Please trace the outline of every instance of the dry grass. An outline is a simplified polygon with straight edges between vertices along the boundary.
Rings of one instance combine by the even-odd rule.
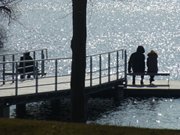
[[[180,130],[167,130],[149,129],[141,128],[127,127],[109,126],[93,125],[87,124],[67,123],[57,122],[41,121],[29,120],[9,119],[0,119],[0,135],[180,135]]]

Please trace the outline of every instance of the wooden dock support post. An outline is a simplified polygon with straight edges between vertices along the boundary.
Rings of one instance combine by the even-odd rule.
[[[24,118],[26,114],[26,104],[24,103],[20,103],[22,104],[17,104],[16,107],[16,118]]]
[[[124,95],[124,86],[122,85],[118,85],[120,86],[115,87],[114,92],[114,103],[117,105],[119,105],[121,100],[123,99]]]
[[[59,114],[61,109],[61,103],[60,99],[53,99],[50,101],[51,109],[52,112],[53,114],[55,120],[57,116],[58,117]]]
[[[0,106],[0,117],[9,118],[10,111],[10,107],[8,106]]]

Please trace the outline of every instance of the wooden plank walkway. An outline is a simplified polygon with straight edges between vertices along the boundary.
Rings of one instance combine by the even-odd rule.
[[[144,85],[142,85],[141,86],[140,81],[136,81],[136,85],[131,85],[133,84],[129,81],[127,85],[127,89],[148,89],[155,90],[159,89],[158,90],[162,89],[163,90],[167,89],[172,90],[179,90],[180,92],[180,80],[169,80],[169,83],[168,80],[158,80],[154,81],[152,85],[150,85],[148,80],[145,80],[144,83]]]
[[[127,89],[126,87],[124,92],[126,96],[131,96],[146,97],[150,97],[154,96],[159,97],[180,97],[180,80],[169,80],[169,86],[168,84],[168,80],[155,80],[153,84],[155,85],[151,85],[150,86],[149,81],[144,81],[144,85],[140,85],[140,82],[141,81],[136,81],[139,82],[139,83],[136,84],[138,85],[132,85],[132,82],[129,82],[127,85]]]
[[[170,80],[169,83],[169,87],[168,84],[168,80],[157,80],[153,83],[155,84],[150,86],[149,81],[144,81],[144,85],[143,86],[138,83],[136,84],[138,85],[132,85],[130,81],[129,82],[126,89],[124,90],[127,91],[127,90],[130,92],[135,91],[138,93],[145,90],[146,91],[151,90],[151,93],[155,93],[155,92],[160,90],[162,91],[167,90],[170,92],[172,92],[172,90],[175,90],[180,93],[180,80]],[[22,95],[35,94],[36,92],[36,86],[35,88],[36,80],[34,79],[30,79],[32,80],[28,80],[20,82],[19,81],[18,91],[18,95]],[[55,91],[55,79],[53,78],[40,78],[38,81],[39,86],[37,92],[38,90],[38,93],[48,92],[52,92]],[[15,96],[15,83],[8,83],[8,84],[0,86],[0,97],[13,96]],[[70,90],[70,77],[68,76],[64,77],[58,77],[58,81],[57,90],[60,91],[66,90]],[[92,86],[95,86],[99,84],[98,79],[96,80],[94,80]],[[106,77],[102,79],[102,84],[108,82],[108,78]],[[86,83],[86,87],[90,87],[90,81],[87,80]],[[115,77],[111,77],[111,81],[115,80]],[[138,92],[136,91],[137,89],[138,91]],[[138,80],[137,82],[139,82]],[[66,82],[68,83],[65,83]]]
[[[44,77],[38,79],[38,87],[36,90],[36,79],[31,79],[23,81],[18,81],[18,86],[17,95],[24,95],[40,93],[51,92],[56,91],[55,81],[55,77]],[[16,94],[16,83],[8,82],[7,81],[5,85],[0,85],[0,97],[15,96]],[[70,89],[70,76],[66,76],[62,77],[57,77],[57,91],[71,90]],[[99,78],[97,78],[92,80],[92,86],[98,86],[99,84]],[[109,80],[108,76],[106,76],[101,78],[101,84],[107,83]],[[91,86],[89,76],[86,76],[86,80],[85,85],[86,87],[90,87]],[[110,80],[110,81],[114,81],[117,80],[117,76],[115,75],[111,75]]]

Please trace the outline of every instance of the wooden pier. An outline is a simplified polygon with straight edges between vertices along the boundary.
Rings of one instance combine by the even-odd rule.
[[[140,83],[137,83],[137,85],[132,85],[132,84],[130,81],[124,91],[125,95],[127,96],[144,97],[175,97],[180,97],[180,80],[158,80],[154,81],[152,85],[149,84],[149,80],[145,80],[144,83],[144,85],[140,85]]]
[[[71,64],[72,58],[53,58],[49,59],[44,56],[44,51],[40,51],[40,59],[36,59],[37,55],[34,51],[33,53],[35,66],[38,67],[40,74],[36,72],[31,73],[32,75],[32,79],[23,79],[25,80],[20,79],[20,75],[17,71],[19,61],[15,60],[16,56],[14,55],[10,55],[10,60],[5,57],[7,56],[2,56],[2,60],[0,64],[1,69],[2,73],[0,83],[1,84],[0,89],[0,117],[5,115],[1,112],[7,112],[9,106],[13,105],[17,105],[17,108],[24,110],[26,102],[27,103],[41,101],[46,100],[44,101],[50,100],[59,99],[63,96],[70,96],[71,92],[70,84],[71,76]],[[122,91],[125,80],[126,51],[122,49],[115,51],[94,55],[86,57],[87,64],[86,68],[85,89],[84,93],[86,97],[99,93],[105,93],[108,91],[112,93],[116,98],[119,93],[115,90]],[[41,76],[42,73],[44,75],[45,72],[45,76]],[[23,75],[27,75],[24,72]]]
[[[17,64],[20,62],[14,59],[16,58],[13,54],[11,61],[5,59],[7,59],[4,55],[0,64],[2,75],[0,81],[0,117],[6,115],[8,111],[9,106],[16,105],[22,107],[22,104],[33,102],[46,100],[57,99],[61,98],[61,96],[70,96],[71,92],[70,84],[71,76],[71,58],[55,58],[49,59],[44,55],[44,51],[40,50],[41,55],[39,55],[40,59],[36,59],[38,55],[33,51],[33,57],[37,67],[40,69],[40,74],[34,71],[32,74],[34,77],[30,79],[21,80],[17,71]],[[164,79],[158,79],[154,81],[154,85],[150,85],[147,78],[144,79],[144,85],[140,85],[140,81],[136,80],[136,85],[131,85],[132,81],[127,77],[127,61],[126,50],[119,50],[105,53],[89,56],[87,56],[87,60],[85,84],[85,91],[84,93],[87,98],[92,95],[101,96],[107,94],[108,96],[113,95],[114,99],[117,100],[123,96],[127,96],[150,97],[154,96],[159,97],[180,97],[180,81],[174,80],[170,80],[168,73],[168,78]],[[1,112],[7,112],[4,114]],[[5,73],[12,72],[9,74]],[[44,76],[40,76],[43,74]]]
[[[24,81],[20,81],[19,84],[18,89],[18,93],[16,93],[15,88],[15,83],[9,83],[5,85],[0,86],[0,99],[3,98],[7,97],[9,98],[14,96],[16,97],[17,95],[22,97],[23,96],[29,96],[34,94],[53,93],[51,92],[63,93],[67,92],[66,93],[70,92],[70,76],[66,77],[58,77],[57,88],[57,90],[55,90],[54,82],[54,78],[40,78],[38,83],[39,83],[38,91],[36,88],[36,81],[35,79],[31,79]],[[148,80],[144,80],[144,86],[139,83],[136,84],[138,85],[133,85],[130,83],[128,83],[127,87],[124,88],[124,92],[126,96],[154,96],[165,97],[163,96],[180,97],[180,81],[174,80],[170,80],[168,83],[168,80],[157,80],[152,84],[154,85],[150,85]],[[119,78],[117,81],[114,76],[111,77],[111,82],[108,82],[108,77],[106,77],[102,79],[102,83],[100,86],[99,81],[99,80],[94,81],[93,85],[90,88],[90,81],[86,80],[86,84],[87,92],[86,90],[87,95],[92,93],[96,93],[98,91],[103,91],[101,90],[106,88],[103,87],[107,87],[106,89],[110,89],[115,86],[121,85],[122,86],[124,82],[123,78]]]

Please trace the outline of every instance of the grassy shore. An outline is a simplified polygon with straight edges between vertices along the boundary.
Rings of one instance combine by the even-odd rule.
[[[27,120],[11,119],[0,119],[0,135],[180,135],[180,130],[171,130],[151,129],[140,128],[128,127],[108,126],[97,125],[87,124],[67,123],[58,122],[44,121]]]

